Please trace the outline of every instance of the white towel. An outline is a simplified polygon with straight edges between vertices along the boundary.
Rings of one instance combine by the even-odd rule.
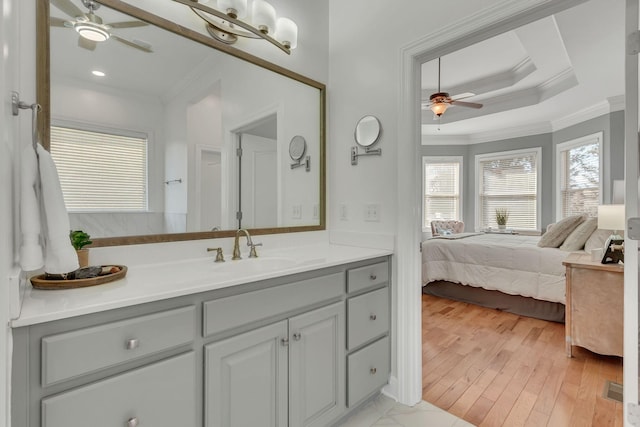
[[[34,161],[36,156],[31,147],[27,147],[23,155],[23,167],[28,170],[23,173],[21,216],[22,235],[21,262],[22,268],[26,271],[31,271],[42,267],[42,242],[44,246],[44,270],[49,273],[60,274],[69,272],[79,268],[77,256],[69,238],[70,226],[68,214],[65,206],[59,179],[55,165],[50,155],[42,146],[38,144],[38,159]],[[42,239],[34,237],[36,230],[40,232]],[[40,196],[38,199],[38,181],[40,181]],[[29,179],[34,174],[35,178]]]

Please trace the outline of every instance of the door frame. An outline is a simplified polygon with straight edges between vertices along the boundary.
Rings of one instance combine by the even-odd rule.
[[[395,303],[397,316],[396,328],[397,376],[396,396],[402,404],[413,405],[421,401],[422,383],[421,279],[420,256],[419,250],[421,239],[420,173],[421,151],[420,115],[421,64],[487,39],[583,3],[588,0],[524,0],[516,2],[503,0],[464,19],[401,47],[398,106],[397,205],[407,207],[400,210],[397,216],[397,244],[395,253],[394,272],[397,294]],[[625,370],[625,405],[628,400],[637,400],[637,378],[628,378]],[[637,322],[635,322],[636,332],[635,359],[630,352],[628,359],[625,346],[625,359],[637,361]],[[635,386],[635,392],[626,390],[632,386],[632,379]],[[635,3],[639,0],[626,0]]]

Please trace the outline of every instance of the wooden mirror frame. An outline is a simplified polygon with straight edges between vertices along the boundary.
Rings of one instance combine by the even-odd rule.
[[[119,0],[96,0],[98,3],[189,39],[226,53],[253,64],[315,88],[319,90],[320,118],[319,141],[320,145],[319,174],[319,225],[264,228],[249,229],[252,235],[274,234],[326,230],[326,85],[223,43],[196,31],[182,26],[144,10]],[[50,93],[50,0],[37,0],[36,11],[37,36],[36,41],[36,90],[37,102],[42,106],[42,112],[38,118],[38,129],[43,146],[48,150],[50,145],[51,102]],[[91,247],[97,247],[193,240],[231,237],[235,236],[236,229],[217,231],[140,235],[100,238],[94,238]]]

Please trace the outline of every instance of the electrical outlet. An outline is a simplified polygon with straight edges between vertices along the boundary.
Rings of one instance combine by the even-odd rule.
[[[379,219],[380,211],[380,205],[376,203],[365,204],[364,215],[364,220],[367,221],[373,222],[377,222],[381,219]]]
[[[319,206],[318,204],[314,204],[313,207],[313,215],[312,219],[317,220],[319,219]]]
[[[339,217],[341,221],[347,221],[348,219],[348,211],[347,206],[345,203],[341,203],[339,206]]]
[[[292,205],[292,219],[302,219],[302,205],[300,204],[296,204]]]

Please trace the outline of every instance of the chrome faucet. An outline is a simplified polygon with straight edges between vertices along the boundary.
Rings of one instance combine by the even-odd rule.
[[[247,240],[247,244],[250,248],[249,258],[254,258],[258,257],[256,250],[256,246],[262,246],[262,243],[253,243],[250,235],[248,230],[244,229],[238,229],[235,236],[233,252],[232,260],[237,260],[242,258],[240,253],[239,240],[241,233],[245,234]]]

